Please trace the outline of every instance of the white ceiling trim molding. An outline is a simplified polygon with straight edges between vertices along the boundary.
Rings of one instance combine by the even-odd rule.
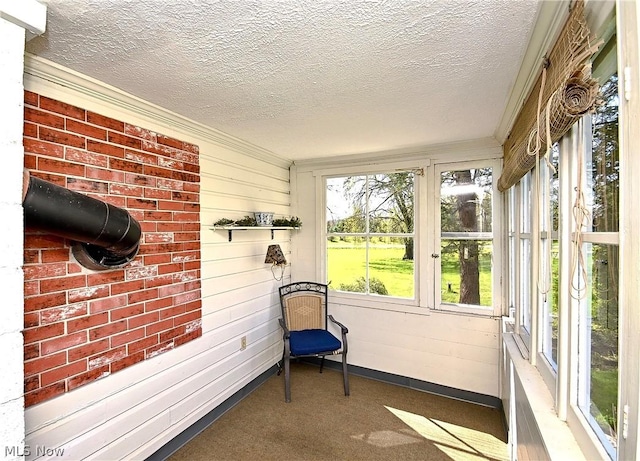
[[[501,120],[495,132],[495,138],[502,144],[508,136],[517,116],[539,76],[541,71],[544,56],[550,52],[568,16],[570,1],[564,1],[542,2],[528,46]]]
[[[26,53],[25,58],[25,88],[29,89],[29,78],[39,79],[66,88],[92,100],[132,113],[144,120],[148,120],[152,124],[166,126],[169,131],[177,131],[188,134],[198,139],[202,139],[278,167],[289,168],[292,161],[265,149],[194,121],[92,78],[39,57]]]
[[[401,162],[415,162],[422,161],[428,164],[432,161],[441,162],[445,160],[452,162],[470,160],[480,158],[501,158],[503,154],[500,144],[494,138],[483,138],[474,140],[437,144],[427,146],[368,153],[354,154],[324,158],[298,160],[294,162],[299,171],[309,171],[337,167],[375,165],[382,164],[386,165]]]
[[[44,33],[46,28],[46,24],[47,6],[36,0],[0,0],[0,17],[21,27],[36,35]]]

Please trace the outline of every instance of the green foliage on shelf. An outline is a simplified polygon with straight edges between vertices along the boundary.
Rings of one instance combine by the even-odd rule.
[[[250,227],[257,226],[257,222],[255,218],[248,215],[238,220],[234,220],[226,218],[222,218],[218,220],[214,224],[214,226],[231,226]],[[296,217],[291,217],[289,218],[278,218],[273,220],[272,227],[301,227],[302,225],[300,218]]]
[[[234,225],[235,223],[233,220],[225,218],[221,218],[223,219],[220,219],[214,223],[215,226],[219,226]]]
[[[293,217],[289,218],[277,218],[273,220],[273,226],[276,227],[299,227],[303,226],[301,220],[297,217]]]
[[[255,218],[247,215],[243,218],[239,220],[235,221],[235,225],[240,226],[246,227],[257,226],[257,222]]]

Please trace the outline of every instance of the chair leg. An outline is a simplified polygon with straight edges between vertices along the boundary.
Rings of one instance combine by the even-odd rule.
[[[343,380],[344,386],[345,396],[349,396],[350,395],[349,384],[348,375],[347,360],[346,353],[342,355],[342,362]]]
[[[285,402],[289,403],[291,401],[290,378],[290,360],[288,356],[283,357],[284,364],[285,376]]]
[[[323,369],[325,358],[324,354],[322,357],[321,355],[321,360],[320,371],[318,372],[322,373],[323,371]]]

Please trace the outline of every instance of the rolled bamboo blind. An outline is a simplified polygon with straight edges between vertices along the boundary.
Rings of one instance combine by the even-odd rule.
[[[503,172],[498,181],[498,189],[503,192],[515,184],[531,169],[535,166],[537,158],[544,156],[548,147],[560,139],[582,115],[592,110],[598,99],[599,89],[598,82],[591,78],[591,59],[600,45],[593,40],[584,15],[584,0],[577,0],[574,5],[558,39],[546,59],[543,70],[517,117],[510,133],[503,146],[504,160]]]

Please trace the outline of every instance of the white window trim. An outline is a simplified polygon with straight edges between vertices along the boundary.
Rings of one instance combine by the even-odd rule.
[[[637,160],[637,154],[640,150],[640,126],[637,122],[640,111],[640,22],[640,5],[638,1],[616,0],[617,13],[618,67],[619,84],[622,89],[619,110],[620,137],[619,141],[621,170],[620,189],[620,264],[619,331],[620,345],[619,356],[621,360],[619,378],[620,388],[618,409],[627,409],[629,427],[626,435],[621,429],[618,452],[619,459],[638,459],[640,452],[640,339],[636,332],[640,330],[640,318],[638,304],[640,297],[640,285],[638,281],[638,265],[637,256],[640,252],[640,240],[637,233],[640,228],[640,213],[638,209],[638,198],[640,194],[640,164]]]
[[[388,174],[401,171],[415,171],[414,193],[415,199],[414,214],[414,255],[417,255],[417,264],[414,263],[414,298],[405,298],[372,294],[352,293],[341,291],[332,292],[332,297],[337,301],[345,304],[363,307],[421,314],[427,314],[420,300],[423,291],[420,286],[421,274],[421,263],[420,265],[422,235],[425,231],[425,227],[421,225],[421,217],[427,213],[421,213],[420,191],[426,188],[424,182],[426,175],[425,171],[429,168],[430,162],[428,159],[419,162],[409,161],[370,165],[356,166],[352,165],[339,168],[316,170],[313,173],[316,183],[316,196],[321,198],[321,206],[316,210],[318,226],[318,241],[322,243],[316,247],[318,264],[317,279],[326,281],[327,268],[326,263],[327,254],[326,243],[328,236],[326,228],[326,179],[358,175]]]
[[[503,217],[504,203],[504,195],[498,191],[497,184],[501,173],[502,161],[488,158],[487,159],[452,162],[448,161],[434,161],[434,166],[431,170],[432,177],[430,183],[433,189],[432,197],[434,222],[431,243],[432,254],[440,254],[440,176],[443,171],[448,171],[466,169],[492,168],[492,232],[493,236],[492,249],[492,306],[473,306],[456,303],[445,303],[441,302],[440,271],[434,267],[439,263],[439,256],[431,265],[432,292],[434,296],[432,303],[434,311],[459,313],[492,317],[500,317],[506,314],[503,306],[504,298],[500,294],[504,292],[502,286],[503,272],[502,268],[504,260],[503,255],[504,247],[507,243],[507,238],[504,231]],[[429,259],[433,259],[429,253]]]
[[[559,313],[558,364],[557,373],[551,366],[541,350],[541,341],[530,349],[529,363],[536,368],[555,400],[555,407],[559,420],[566,421],[584,453],[588,459],[611,459],[607,450],[598,437],[588,418],[578,406],[579,352],[579,334],[571,327],[579,324],[580,307],[578,302],[572,299],[567,287],[575,274],[571,274],[572,245],[575,235],[572,215],[561,212],[558,239],[560,243],[559,291]],[[571,210],[575,199],[575,178],[584,171],[578,172],[577,155],[583,155],[586,140],[590,142],[589,120],[580,120],[572,129],[569,135],[561,141],[560,170],[561,178],[569,178],[560,182],[560,201],[559,206],[562,211]],[[582,232],[582,242],[589,243],[619,245],[620,237],[617,232],[586,232]],[[532,308],[539,309],[537,289],[532,285],[533,300]],[[538,327],[543,324],[541,319],[536,326],[531,325],[535,337],[541,334]],[[537,223],[532,222],[533,240],[537,238]],[[618,444],[624,443],[620,430]],[[534,283],[537,272],[532,273],[532,283]],[[532,251],[532,259],[539,259]],[[618,458],[622,454],[618,447]],[[533,197],[539,195],[534,192]]]
[[[326,281],[326,195],[325,191],[327,178],[370,174],[385,174],[395,171],[415,170],[424,175],[416,174],[415,194],[416,200],[414,239],[414,249],[418,262],[415,266],[416,283],[414,299],[336,291],[331,293],[332,298],[338,303],[368,308],[425,315],[430,315],[435,312],[488,317],[500,317],[504,314],[502,279],[503,258],[507,255],[503,250],[506,238],[502,222],[503,216],[504,198],[497,190],[497,179],[501,172],[502,160],[494,148],[487,148],[481,145],[466,154],[468,160],[452,163],[450,155],[393,162],[374,161],[345,163],[344,167],[334,167],[322,169],[310,168],[315,180],[316,197],[321,197],[321,205],[315,209],[317,222],[321,224],[316,228],[317,241],[322,243],[316,246],[316,279]],[[484,309],[476,307],[468,308],[462,305],[455,305],[450,309],[434,309],[434,300],[435,282],[432,269],[426,261],[430,261],[434,249],[435,235],[439,230],[433,224],[432,216],[439,211],[439,203],[435,203],[435,180],[434,166],[437,163],[458,167],[473,164],[477,167],[492,166],[494,176],[493,233],[494,248],[493,307]]]

